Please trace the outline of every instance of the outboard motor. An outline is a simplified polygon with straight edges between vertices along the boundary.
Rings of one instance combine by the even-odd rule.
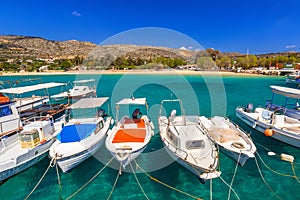
[[[246,105],[245,111],[249,113],[252,112],[253,108],[253,104],[250,103]]]

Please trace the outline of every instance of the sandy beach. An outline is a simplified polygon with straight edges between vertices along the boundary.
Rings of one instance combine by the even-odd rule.
[[[210,76],[266,76],[264,75],[259,74],[243,73],[239,73],[224,71],[203,71],[181,70],[149,70],[145,69],[147,70],[89,70],[69,71],[65,72],[59,71],[36,72],[22,72],[24,73],[7,72],[1,73],[0,76],[8,76],[29,75],[66,75],[71,74],[69,75],[86,74],[143,74],[164,75],[189,75]]]

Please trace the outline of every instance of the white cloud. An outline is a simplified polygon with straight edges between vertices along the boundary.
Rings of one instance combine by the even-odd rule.
[[[80,17],[82,15],[76,11],[73,11],[72,14],[73,16]]]
[[[296,48],[296,45],[292,44],[294,45],[287,45],[286,48],[288,49],[292,49]]]
[[[183,46],[179,48],[182,50],[187,50],[187,48]]]

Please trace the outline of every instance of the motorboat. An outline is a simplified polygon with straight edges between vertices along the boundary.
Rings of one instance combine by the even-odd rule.
[[[273,111],[266,108],[256,107],[253,112],[249,109],[240,107],[236,107],[236,116],[241,120],[251,127],[262,133],[268,137],[273,138],[290,145],[300,148],[300,124],[299,120],[287,116],[280,110]]]
[[[67,98],[74,99],[84,98],[89,97],[94,95],[94,96],[96,95],[96,91],[95,80],[93,79],[90,79],[86,80],[79,80],[73,81],[73,88],[72,88],[68,91],[63,92],[55,95],[53,95],[50,97],[56,101],[60,101]],[[94,86],[91,86],[92,85]]]
[[[163,143],[168,154],[181,165],[196,175],[203,183],[208,180],[219,177],[221,173],[218,169],[219,161],[218,151],[217,147],[214,143],[206,134],[200,126],[199,121],[199,116],[186,116],[183,109],[182,105],[182,101],[178,99],[174,99],[170,100],[162,100],[161,104],[159,117],[158,119],[160,136]],[[170,113],[172,113],[168,116],[162,114],[163,110],[167,113],[166,108],[169,103],[173,104],[176,103],[180,104],[180,109],[181,113],[177,115],[177,110],[173,109]]]
[[[55,123],[53,118],[48,116],[41,116],[37,117],[29,118],[23,122],[23,130],[16,134],[8,136],[2,136],[0,144],[0,181],[6,180],[10,177],[26,169],[37,163],[43,159],[48,155],[48,151],[55,139],[56,134],[59,132],[64,122],[64,117]]]
[[[286,79],[285,79],[287,84],[295,84],[300,85],[300,71],[296,71],[292,73],[286,75]]]
[[[272,97],[271,99],[266,101],[266,108],[273,111],[277,111],[279,110],[282,112],[287,116],[300,120],[300,107],[299,103],[300,95],[300,90],[298,89],[286,87],[278,86],[272,86],[274,85],[270,86],[270,87],[272,91]],[[285,100],[283,105],[278,105],[274,103],[275,99],[275,94],[285,97]]]
[[[34,85],[15,87],[3,89],[0,90],[0,94],[7,94],[11,96],[12,101],[14,101],[18,112],[20,116],[21,120],[25,120],[26,118],[36,116],[44,116],[48,115],[53,116],[54,119],[61,117],[64,113],[66,106],[65,104],[51,104],[49,100],[49,94],[45,94],[45,96],[38,96],[32,95],[29,97],[27,95],[42,90],[48,91],[48,89],[57,87],[65,85],[64,83],[49,82],[49,83],[34,84]]]
[[[57,136],[57,139],[51,147],[49,153],[49,155],[52,159],[55,158],[58,165],[63,172],[67,172],[87,159],[100,149],[100,147],[104,144],[105,138],[110,126],[111,121],[111,117],[107,116],[100,107],[108,100],[108,97],[102,97],[100,98],[83,98],[78,101],[70,106],[72,116]]]
[[[124,169],[131,161],[139,156],[147,146],[151,138],[154,134],[154,126],[148,115],[148,106],[145,98],[136,98],[135,97],[123,99],[116,103],[116,122],[108,136],[105,143],[106,147],[115,158],[121,165]],[[132,116],[128,116],[128,113],[124,114],[120,120],[118,118],[120,114],[120,110],[124,111],[129,111],[125,109],[132,109]],[[141,110],[145,110],[146,114],[142,114]],[[121,110],[120,107],[125,108]]]
[[[208,118],[202,115],[199,119],[199,123],[201,127],[205,132],[219,147],[223,152],[238,162],[242,167],[249,158],[255,158],[256,147],[249,135],[248,135],[236,125],[227,118],[218,116],[215,116],[211,118]]]

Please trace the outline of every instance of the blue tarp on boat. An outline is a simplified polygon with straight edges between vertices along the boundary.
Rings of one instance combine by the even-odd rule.
[[[88,137],[96,128],[96,124],[73,124],[75,125],[71,125],[63,127],[62,131],[58,134],[57,139],[63,143],[74,142],[76,142],[84,139]]]

